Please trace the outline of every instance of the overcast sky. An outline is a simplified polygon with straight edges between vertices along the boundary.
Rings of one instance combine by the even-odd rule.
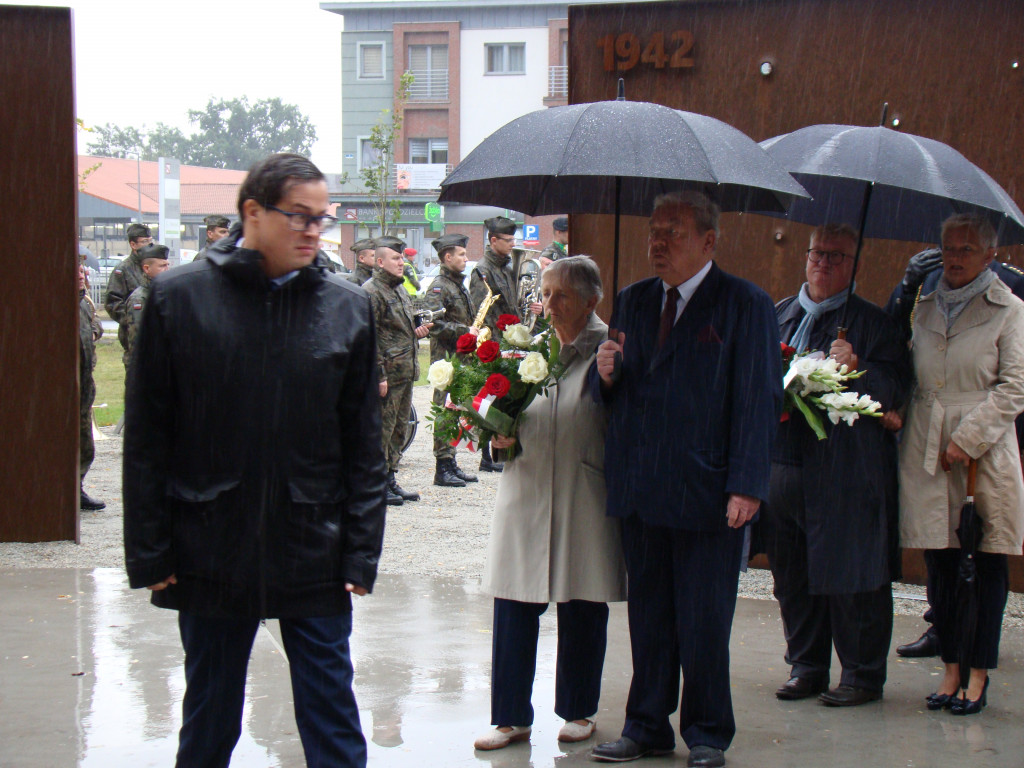
[[[341,172],[340,41],[343,18],[319,9],[317,0],[251,0],[245,3],[226,0],[30,0],[21,3],[0,0],[0,5],[22,4],[73,7],[77,113],[88,125],[153,126],[159,122],[179,127],[188,135],[194,130],[187,121],[187,109],[203,109],[211,97],[235,98],[245,95],[252,101],[275,96],[296,106],[313,121],[318,137],[311,158],[325,172]],[[89,142],[88,134],[79,134],[79,152],[84,153]]]

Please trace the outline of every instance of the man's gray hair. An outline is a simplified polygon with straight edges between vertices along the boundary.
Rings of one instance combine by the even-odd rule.
[[[834,222],[824,224],[817,227],[812,230],[809,240],[809,245],[813,244],[816,239],[821,240],[830,239],[847,238],[853,241],[855,247],[859,240],[859,231],[854,227],[845,223]]]
[[[941,236],[944,241],[948,230],[966,227],[971,229],[976,235],[981,245],[986,248],[994,248],[997,244],[997,233],[991,222],[983,215],[976,213],[962,213],[952,215],[942,223]]]
[[[692,210],[696,227],[699,232],[714,230],[717,238],[720,234],[719,228],[720,206],[703,193],[698,191],[687,190],[664,193],[656,198],[654,204],[654,211],[664,206],[675,205],[686,206]]]
[[[541,274],[541,285],[546,276],[557,277],[563,284],[572,288],[580,298],[585,301],[595,297],[599,302],[603,297],[603,291],[600,270],[596,264],[589,256],[583,255],[568,257],[563,257],[552,262]]]

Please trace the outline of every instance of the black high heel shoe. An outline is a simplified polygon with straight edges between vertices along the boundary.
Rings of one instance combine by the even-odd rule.
[[[942,694],[937,692],[928,695],[925,700],[927,709],[933,711],[952,708],[958,699],[956,694]]]
[[[951,713],[954,715],[968,715],[980,713],[983,708],[987,705],[987,691],[991,677],[987,677],[984,684],[982,692],[978,700],[972,700],[965,698],[956,698],[951,707]]]

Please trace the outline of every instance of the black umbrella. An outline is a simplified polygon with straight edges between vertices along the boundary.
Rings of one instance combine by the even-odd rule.
[[[619,215],[650,215],[655,197],[664,192],[689,189],[704,192],[726,211],[766,210],[783,211],[795,198],[807,196],[803,189],[751,139],[737,129],[717,119],[648,102],[626,102],[620,80],[619,99],[543,109],[515,119],[486,138],[445,178],[438,201],[494,205],[532,215],[567,213],[615,214],[613,296],[618,288]]]
[[[961,688],[967,689],[969,682],[972,656],[975,642],[975,634],[978,617],[979,594],[975,556],[982,536],[981,521],[975,508],[974,497],[976,483],[977,463],[973,459],[969,462],[966,495],[956,533],[960,543],[960,554],[958,566],[956,593],[956,616],[955,620]]]
[[[790,220],[817,225],[833,221],[859,225],[860,236],[853,266],[856,275],[863,238],[878,238],[937,243],[941,222],[952,214],[972,212],[986,216],[994,224],[1001,244],[1024,243],[1024,214],[998,183],[954,149],[936,140],[899,132],[883,126],[814,125],[760,142],[762,147],[804,186],[813,198],[796,200],[784,215]],[[777,215],[776,211],[765,209],[757,212]],[[882,123],[887,112],[883,107]]]

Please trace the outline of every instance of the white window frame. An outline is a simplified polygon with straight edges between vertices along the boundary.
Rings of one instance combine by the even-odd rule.
[[[362,150],[364,141],[370,141],[371,137],[370,135],[356,136],[357,144],[356,152],[357,166],[357,173],[363,169],[363,154]]]
[[[361,41],[357,42],[356,71],[356,79],[362,81],[382,81],[386,79],[387,75],[387,50],[386,41]],[[368,76],[363,74],[363,49],[368,47],[379,47],[381,50],[381,74],[378,76]]]
[[[448,139],[444,137],[421,138],[417,137],[408,139],[408,162],[414,164],[412,146],[414,142],[426,142],[426,147],[427,151],[426,158],[426,164],[433,164],[432,156],[434,151],[441,148],[434,145],[443,142],[446,155],[449,151],[448,144]],[[447,165],[447,159],[443,164]]]
[[[484,72],[485,76],[522,76],[526,74],[526,55],[525,50],[526,46],[526,42],[488,42],[484,44]],[[504,49],[504,54],[503,58],[506,68],[501,71],[489,71],[490,49],[500,47]],[[520,71],[511,71],[507,69],[509,60],[509,49],[513,47],[521,47],[523,52],[523,69]]]

